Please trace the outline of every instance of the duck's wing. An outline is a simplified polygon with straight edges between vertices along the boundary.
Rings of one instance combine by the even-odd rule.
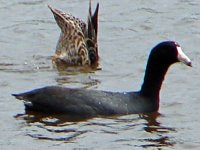
[[[70,14],[63,13],[62,11],[55,9],[50,6],[48,6],[52,12],[57,23],[61,30],[60,38],[59,38],[56,49],[56,53],[53,59],[53,60],[55,63],[60,61],[63,62],[64,62],[69,65],[81,65],[90,64],[90,59],[89,61],[88,53],[85,41],[85,34],[87,29],[86,28],[86,24],[82,21],[79,19],[75,17]]]
[[[74,22],[74,25],[75,23],[77,27],[78,25],[81,29],[83,33],[86,33],[86,23],[80,19],[68,13],[65,13],[60,10],[52,8],[49,4],[48,6],[50,10],[51,10],[54,15],[55,19],[61,29],[63,27],[62,24],[63,26],[62,22],[61,24],[57,22],[61,21],[61,22],[64,20],[60,20],[57,18],[62,17],[62,19],[70,20]]]

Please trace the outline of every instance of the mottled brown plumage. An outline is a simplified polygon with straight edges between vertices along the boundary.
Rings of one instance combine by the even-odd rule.
[[[91,9],[91,0],[90,0],[89,5],[89,11],[88,20],[87,24],[78,18],[75,17],[70,14],[66,13],[63,13],[62,11],[55,9],[50,6],[48,6],[52,12],[57,23],[61,30],[61,33],[56,47],[56,51],[54,56],[53,57],[53,64],[57,66],[61,65],[70,66],[98,66],[98,59],[99,61],[98,50],[97,38],[98,32],[98,18],[99,2],[97,5],[94,14],[92,14]]]

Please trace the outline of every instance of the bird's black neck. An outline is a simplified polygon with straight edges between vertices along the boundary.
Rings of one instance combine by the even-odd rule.
[[[159,101],[159,95],[162,84],[163,81],[166,73],[170,65],[171,64],[168,64],[162,63],[154,59],[149,59],[146,69],[146,70],[143,83],[141,88],[140,92],[142,95],[158,101]]]

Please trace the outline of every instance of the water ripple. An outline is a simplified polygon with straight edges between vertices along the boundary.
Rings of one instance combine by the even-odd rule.
[[[45,114],[28,111],[24,114],[20,114],[15,117],[18,119],[22,119],[26,121],[27,125],[24,126],[25,129],[29,128],[27,136],[41,140],[58,141],[66,143],[72,142],[76,142],[77,140],[81,139],[84,133],[84,137],[90,136],[91,133],[106,135],[116,137],[116,139],[110,139],[117,144],[146,148],[152,147],[156,148],[167,147],[172,147],[175,143],[172,136],[167,136],[171,132],[175,132],[175,128],[166,127],[156,120],[160,117],[164,117],[158,113],[137,115],[119,116],[114,117],[84,118],[80,116],[57,115],[49,114]],[[144,135],[142,137],[138,135],[133,137],[132,134],[139,129]],[[126,134],[126,138],[121,138],[125,136]]]

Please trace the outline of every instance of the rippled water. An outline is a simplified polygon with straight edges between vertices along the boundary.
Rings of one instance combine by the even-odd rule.
[[[0,143],[0,149],[60,149],[145,149],[199,149],[200,143],[199,120],[199,87],[200,83],[199,76],[200,69],[199,65],[200,55],[199,45],[200,37],[200,1],[196,0],[176,0],[172,1],[164,0],[160,1],[152,0],[147,1],[143,0],[136,1],[130,0],[100,1],[99,48],[101,59],[101,64],[102,70],[89,72],[88,73],[76,69],[72,69],[65,71],[59,71],[53,68],[51,62],[51,57],[54,53],[56,44],[60,31],[55,22],[51,12],[47,7],[48,4],[69,12],[86,20],[88,8],[88,2],[81,0],[59,0],[55,1],[51,0],[16,0],[10,1],[4,0],[0,0],[0,70],[0,120],[1,134]],[[186,54],[192,59],[194,68],[190,68],[179,64],[172,66],[169,71],[162,88],[160,109],[158,113],[151,114],[122,116],[103,118],[82,118],[78,116],[60,116],[43,114],[32,112],[26,112],[22,102],[14,99],[10,94],[13,93],[24,91],[48,85],[61,85],[69,87],[82,87],[100,90],[119,91],[127,91],[139,89],[142,81],[149,49],[162,40],[177,40]],[[93,1],[93,8],[97,1]]]

